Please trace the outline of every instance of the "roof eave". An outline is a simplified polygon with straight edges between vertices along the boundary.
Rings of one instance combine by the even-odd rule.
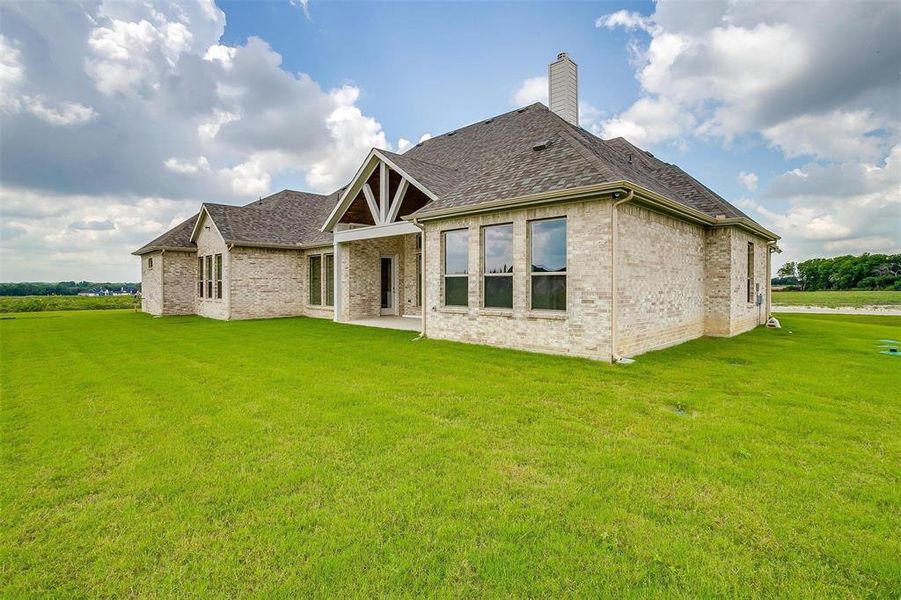
[[[131,253],[132,255],[139,256],[153,252],[161,251],[182,252],[196,252],[196,247],[167,246],[163,245],[153,245],[143,247]]]

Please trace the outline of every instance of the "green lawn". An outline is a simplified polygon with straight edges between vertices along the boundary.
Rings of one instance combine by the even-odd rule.
[[[703,339],[639,357],[635,364],[619,366],[438,341],[414,341],[411,332],[370,329],[305,318],[224,323],[190,316],[158,319],[128,311],[20,314],[0,320],[2,439],[0,595],[73,597],[308,596],[711,596],[898,597],[901,587],[901,358],[878,354],[878,339],[901,339],[901,317],[783,315],[783,330],[760,329],[733,339]]]
[[[0,296],[0,313],[36,312],[51,311],[88,310],[140,308],[140,302],[131,296],[103,296],[91,297],[74,295],[76,296]]]
[[[772,300],[773,305],[790,306],[813,306],[833,308],[842,307],[890,306],[901,306],[901,291],[821,291],[805,292],[793,291],[785,292],[773,291]]]

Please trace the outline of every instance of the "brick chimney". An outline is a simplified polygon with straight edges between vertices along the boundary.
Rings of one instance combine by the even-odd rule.
[[[550,63],[548,80],[549,84],[549,109],[572,124],[578,126],[579,121],[578,114],[578,82],[577,65],[568,56],[566,52],[562,52],[557,55],[557,60]]]

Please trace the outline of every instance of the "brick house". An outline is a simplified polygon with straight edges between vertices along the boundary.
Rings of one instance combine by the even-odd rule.
[[[770,263],[778,238],[676,166],[661,161],[622,138],[603,140],[578,127],[577,66],[563,53],[549,67],[550,108],[537,103],[428,139],[401,155],[373,148],[349,184],[327,196],[286,190],[244,206],[202,204],[199,213],[136,251],[142,261],[143,310],[153,315],[194,314],[220,319],[304,316],[419,330],[424,336],[613,361],[705,335],[730,336],[752,329],[768,317],[770,304]]]

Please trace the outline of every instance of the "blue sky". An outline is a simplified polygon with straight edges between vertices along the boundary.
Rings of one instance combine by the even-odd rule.
[[[0,229],[0,280],[138,279],[138,263],[128,252],[194,213],[202,200],[240,204],[283,188],[328,192],[344,183],[373,145],[399,151],[426,135],[435,135],[543,98],[547,64],[565,50],[579,65],[582,126],[603,138],[622,135],[666,161],[675,163],[783,237],[784,260],[867,251],[898,252],[901,235],[901,89],[896,70],[901,61],[901,7],[889,2],[811,4],[720,0],[692,2],[319,2],[120,2],[84,0],[62,4],[12,1],[0,5],[0,190],[3,200]]]

